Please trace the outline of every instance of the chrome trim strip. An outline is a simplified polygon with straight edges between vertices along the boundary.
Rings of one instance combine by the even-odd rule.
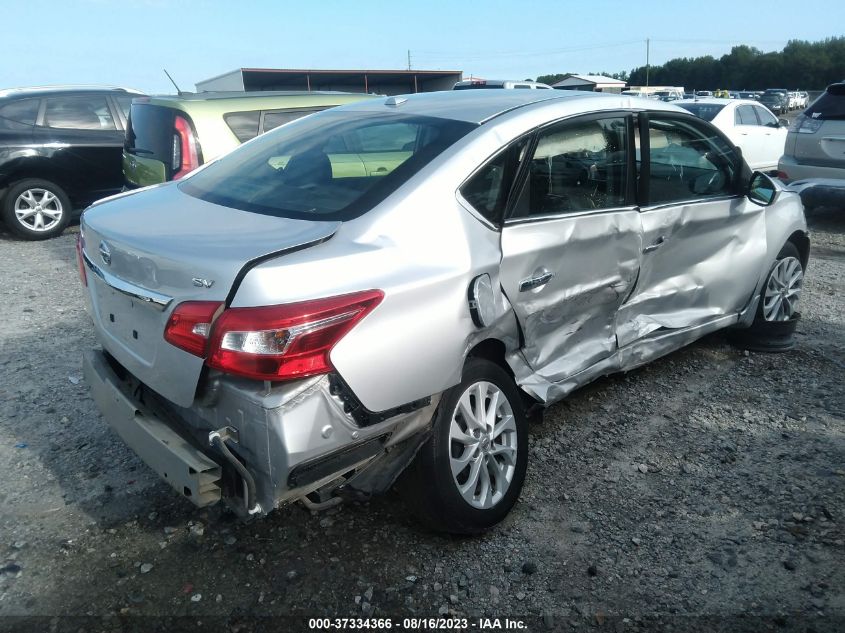
[[[582,210],[552,214],[536,215],[517,218],[509,218],[504,221],[504,226],[511,226],[534,222],[554,220],[605,214],[633,211],[637,211],[638,207],[632,205],[628,206],[612,207],[597,209]]]
[[[144,302],[161,311],[165,310],[173,300],[173,298],[135,285],[124,281],[98,267],[88,256],[83,250],[82,254],[87,267],[107,285],[113,289],[131,298]]]
[[[677,207],[721,201],[738,200],[746,196],[735,194],[724,195],[705,198],[688,199],[668,202],[647,206],[640,207],[641,212],[648,212],[654,210],[659,210],[671,207]]]

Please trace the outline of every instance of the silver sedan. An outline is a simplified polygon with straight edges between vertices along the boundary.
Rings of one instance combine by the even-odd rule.
[[[477,533],[500,522],[517,500],[527,469],[528,411],[551,404],[599,376],[634,368],[718,329],[731,328],[747,347],[789,349],[810,247],[800,199],[760,173],[751,173],[734,146],[713,126],[672,105],[622,96],[561,91],[458,91],[371,100],[309,116],[255,139],[180,181],[110,198],[84,212],[78,249],[80,270],[99,344],[84,359],[85,376],[107,423],[177,491],[201,507],[224,499],[240,514],[262,514],[297,499],[314,509],[378,493],[398,483],[415,513],[436,530]]]

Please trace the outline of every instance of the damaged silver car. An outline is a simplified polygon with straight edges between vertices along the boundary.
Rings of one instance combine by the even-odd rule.
[[[80,224],[79,266],[100,348],[84,355],[84,374],[105,420],[169,485],[201,507],[223,500],[243,514],[263,514],[298,499],[313,509],[378,493],[398,482],[418,517],[438,530],[477,533],[497,524],[516,503],[526,474],[529,411],[554,402],[599,376],[634,368],[718,329],[734,327],[784,349],[795,321],[810,246],[800,199],[763,174],[751,174],[735,147],[710,124],[672,105],[629,97],[564,91],[458,91],[369,100],[307,117],[265,134],[177,182],[117,196],[88,208]]]

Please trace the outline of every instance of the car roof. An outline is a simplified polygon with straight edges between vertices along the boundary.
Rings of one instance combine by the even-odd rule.
[[[443,91],[402,95],[364,101],[345,106],[343,110],[372,111],[383,111],[387,109],[401,113],[430,116],[481,124],[493,118],[517,109],[529,109],[553,102],[567,102],[581,110],[623,108],[675,111],[689,113],[668,103],[618,94],[556,89],[552,90],[483,90]]]
[[[54,85],[0,89],[0,97],[10,97],[17,96],[24,97],[41,96],[53,94],[64,94],[74,92],[115,92],[141,96],[145,94],[140,91],[132,88],[104,85],[68,85]]]
[[[211,92],[187,93],[183,93],[176,95],[154,95],[155,100],[188,101],[207,101],[241,99],[249,99],[271,97],[294,97],[311,96],[334,95],[347,95],[366,96],[366,93],[355,93],[339,91],[219,91]]]

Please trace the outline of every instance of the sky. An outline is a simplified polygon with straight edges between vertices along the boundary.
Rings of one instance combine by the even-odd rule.
[[[675,57],[721,56],[740,43],[767,51],[780,50],[790,39],[815,40],[845,35],[845,1],[824,0],[799,16],[798,4],[779,10],[775,2],[716,0],[692,2],[685,0],[535,0],[486,1],[400,0],[295,0],[0,0],[4,36],[0,40],[0,88],[67,83],[93,83],[133,87],[149,93],[174,92],[162,69],[166,68],[183,90],[193,90],[196,82],[242,67],[332,69],[400,69],[408,67],[423,70],[462,70],[465,76],[518,80],[559,72],[629,71],[646,63],[646,39],[650,39],[650,63],[657,65]]]

